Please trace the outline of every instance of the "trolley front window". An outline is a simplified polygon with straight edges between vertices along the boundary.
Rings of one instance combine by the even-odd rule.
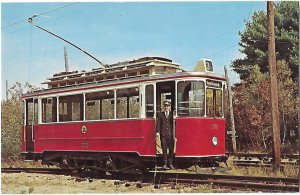
[[[178,116],[204,116],[204,109],[205,101],[204,94],[205,96],[204,82],[202,81],[179,81],[177,85],[177,102]]]
[[[222,117],[222,91],[221,89],[217,89],[207,88],[207,116],[214,117]]]

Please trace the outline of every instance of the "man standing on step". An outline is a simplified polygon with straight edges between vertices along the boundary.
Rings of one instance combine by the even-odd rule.
[[[169,168],[174,169],[173,163],[174,151],[174,147],[173,128],[173,114],[171,111],[171,105],[169,101],[164,101],[164,109],[163,111],[158,113],[157,115],[156,134],[158,137],[160,134],[161,146],[162,144],[163,157],[163,161],[164,163],[163,168],[166,169],[169,161]],[[167,153],[167,148],[169,151],[169,156]]]

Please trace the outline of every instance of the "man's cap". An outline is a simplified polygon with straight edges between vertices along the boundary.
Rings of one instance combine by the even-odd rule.
[[[169,101],[164,101],[164,105],[167,106],[171,105]]]

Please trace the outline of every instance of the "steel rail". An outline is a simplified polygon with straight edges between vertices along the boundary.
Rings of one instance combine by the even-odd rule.
[[[233,162],[234,165],[239,166],[245,166],[260,167],[264,167],[273,166],[273,158],[271,154],[265,153],[249,153],[238,152],[234,153],[226,153],[226,155],[229,155],[234,157]],[[281,167],[283,168],[286,166],[298,166],[299,164],[299,154],[282,154],[281,157]]]
[[[1,168],[1,173],[33,173],[48,174],[65,175],[72,172],[71,171],[70,169],[51,168]]]
[[[299,192],[299,178],[275,178],[267,177],[245,176],[221,175],[199,174],[190,174],[182,173],[184,174],[172,173],[164,173],[162,174],[157,174],[158,177],[161,177],[161,181],[164,182],[194,184],[209,184],[215,186],[230,188],[249,189],[253,190],[274,191],[295,192]]]
[[[113,173],[112,175],[108,175],[102,174],[95,177],[95,174],[93,177],[97,178],[115,180],[129,181],[134,182],[138,182],[139,186],[143,186],[144,183],[153,184],[156,186],[162,186],[168,184],[173,186],[178,184],[189,185],[209,184],[209,185],[232,189],[252,190],[257,191],[280,192],[299,192],[299,178],[290,178],[278,177],[274,178],[270,177],[245,176],[227,175],[204,174],[186,173],[157,172],[149,172],[142,174],[129,174]],[[64,175],[68,175],[73,174],[72,170],[68,169],[50,168],[2,168],[1,171],[3,173],[19,173],[23,172],[30,173],[51,174]],[[91,177],[85,174],[84,177]]]
[[[270,157],[271,159],[272,155],[273,154],[267,153],[252,153],[236,152],[234,153],[230,152],[226,152],[226,155],[240,157],[258,157],[256,158]],[[286,158],[299,159],[299,154],[282,154],[281,156],[283,159]]]
[[[152,183],[156,180],[155,184],[158,188],[162,185],[168,184],[172,186],[179,184],[190,185],[208,184],[214,186],[231,189],[232,188],[236,189],[260,191],[273,192],[299,192],[299,178],[280,178],[248,176],[222,175],[201,174],[181,173],[158,172],[154,173],[155,172],[149,172],[148,174],[138,175],[132,175],[118,174],[110,177],[112,179],[125,180],[134,182],[143,181],[139,186],[143,186],[144,183]],[[155,174],[155,179],[153,178]]]

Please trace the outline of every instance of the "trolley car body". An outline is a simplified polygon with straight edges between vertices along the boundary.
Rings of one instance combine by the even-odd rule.
[[[223,97],[225,86],[225,81],[224,77],[211,72],[187,72],[181,69],[179,65],[173,64],[170,60],[162,58],[145,58],[137,61],[128,62],[122,65],[117,64],[106,70],[95,70],[83,73],[63,73],[55,75],[47,81],[48,89],[40,90],[23,95],[24,107],[24,120],[22,150],[22,154],[26,159],[35,160],[41,160],[47,164],[57,164],[65,166],[84,166],[97,167],[101,170],[112,169],[120,171],[125,167],[116,163],[125,159],[126,164],[135,164],[131,167],[139,166],[148,167],[154,167],[162,156],[155,136],[156,122],[156,113],[160,112],[162,103],[165,99],[170,100],[172,109],[174,113],[175,149],[175,162],[178,167],[185,167],[195,163],[211,161],[212,159],[225,157],[225,126]]]

